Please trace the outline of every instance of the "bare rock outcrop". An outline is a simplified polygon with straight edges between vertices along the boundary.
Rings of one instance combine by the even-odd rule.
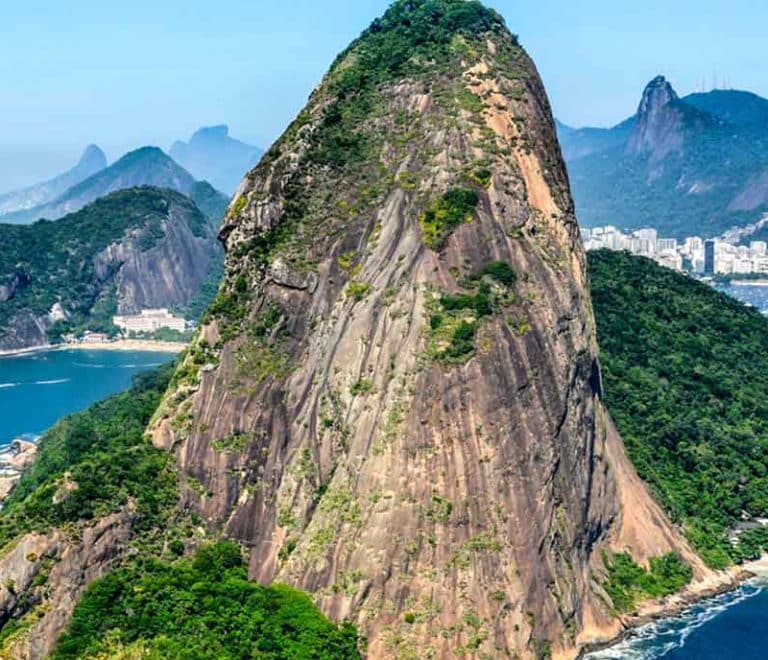
[[[460,29],[433,18],[436,56],[411,52],[411,69],[377,73],[365,58],[389,31],[408,33],[398,17],[421,4],[400,2],[342,55],[297,120],[241,185],[222,230],[228,255],[225,283],[174,390],[169,393],[154,423],[154,442],[178,455],[184,507],[200,513],[211,526],[249,548],[251,575],[255,580],[288,582],[312,593],[326,614],[356,622],[367,636],[369,657],[451,657],[458,649],[487,657],[574,656],[586,630],[612,631],[618,627],[601,586],[603,550],[628,548],[639,562],[662,552],[679,551],[705,571],[636,476],[601,401],[600,369],[583,251],[548,100],[533,64],[497,16],[476,4],[445,1],[441,6],[478,11],[477,21]],[[439,29],[454,30],[443,49]],[[476,201],[469,212],[455,200]],[[344,81],[359,80],[350,92]]]

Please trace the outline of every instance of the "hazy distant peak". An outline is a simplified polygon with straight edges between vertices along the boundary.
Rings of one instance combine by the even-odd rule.
[[[66,172],[50,180],[16,191],[11,192],[0,196],[0,216],[16,213],[21,213],[38,206],[50,203],[70,188],[76,185],[107,167],[107,160],[103,151],[97,146],[92,144],[86,148],[77,164]]]
[[[164,159],[171,159],[161,148],[154,146],[143,146],[127,153],[116,162],[152,157]]]
[[[101,197],[117,191],[142,186],[151,186],[179,191],[185,195],[190,194],[197,182],[192,175],[158,147],[150,146],[137,149],[126,154],[108,167],[99,170],[94,174],[67,189],[53,200],[47,203],[4,216],[3,221],[13,223],[21,223],[30,222],[42,217],[55,220],[80,209]]]
[[[94,144],[90,144],[84,151],[78,163],[78,167],[86,165],[98,165],[100,170],[107,166],[107,159],[105,154],[101,148]]]
[[[190,141],[192,143],[199,140],[210,139],[223,139],[229,137],[229,127],[225,124],[214,126],[201,128],[194,133]]]
[[[263,152],[259,147],[253,146],[233,138],[229,134],[229,127],[225,124],[201,128],[194,133],[188,142],[178,141],[173,144],[170,150],[171,156],[198,179],[210,181],[217,189],[232,194],[243,178],[259,161]]]
[[[692,94],[683,98],[684,102],[721,119],[731,124],[740,125],[768,125],[768,100],[754,93],[748,91],[731,89],[722,90],[716,89],[711,91]]]

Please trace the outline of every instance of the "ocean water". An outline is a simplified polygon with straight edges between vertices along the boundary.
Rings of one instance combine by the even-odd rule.
[[[749,660],[766,660],[768,654],[768,583],[756,580],[746,583],[734,591],[696,605],[677,617],[663,620],[638,629],[626,640],[608,649],[587,655],[590,660]]]
[[[18,437],[32,437],[40,435],[63,416],[79,411],[100,400],[129,387],[134,376],[173,359],[171,354],[149,352],[93,351],[74,350],[45,352],[13,357],[0,357],[0,448]]]
[[[731,284],[722,286],[715,287],[720,291],[729,295],[747,304],[756,308],[764,314],[768,315],[768,286],[752,285],[735,285]]]

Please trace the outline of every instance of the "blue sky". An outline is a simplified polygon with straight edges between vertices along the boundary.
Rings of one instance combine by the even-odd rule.
[[[0,189],[61,168],[91,141],[101,145],[111,159],[143,143],[167,147],[174,139],[187,138],[199,126],[228,122],[235,137],[267,146],[295,115],[336,54],[387,6],[387,0],[135,0],[117,3],[100,0],[2,0],[0,10]],[[764,63],[768,4],[737,0],[729,4],[707,0],[649,0],[633,3],[599,0],[490,0],[537,62],[559,119],[573,125],[610,125],[633,113],[644,84],[659,72],[667,75],[681,94],[694,91],[705,77],[709,86],[715,73],[737,87],[768,95]]]

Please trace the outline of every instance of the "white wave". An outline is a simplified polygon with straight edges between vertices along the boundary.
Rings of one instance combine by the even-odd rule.
[[[41,380],[33,382],[36,385],[50,385],[61,384],[66,383],[72,381],[68,378],[63,379]]]
[[[7,389],[16,387],[20,384],[16,383],[0,383],[0,389]]]
[[[164,362],[157,362],[137,364],[116,364],[112,365],[93,363],[82,363],[76,362],[72,365],[83,368],[105,369],[103,368],[120,369],[147,369],[162,366],[166,363]]]
[[[730,608],[758,594],[766,587],[764,583],[750,582],[733,592],[727,593],[692,607],[678,616],[652,623],[637,629],[625,640],[607,649],[588,654],[584,659],[595,660],[657,660],[664,657],[671,652],[683,648],[691,634]]]

